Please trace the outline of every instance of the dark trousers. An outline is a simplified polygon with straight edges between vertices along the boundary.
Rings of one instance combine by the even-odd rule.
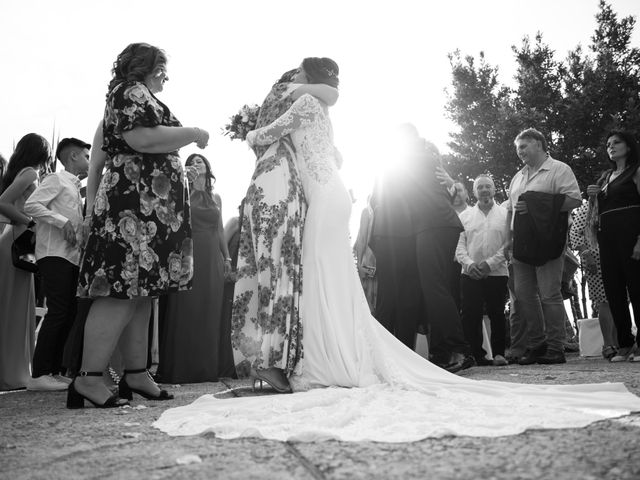
[[[460,233],[458,228],[433,228],[416,234],[416,256],[423,301],[426,312],[427,320],[431,326],[430,351],[433,355],[433,361],[437,363],[448,363],[452,353],[469,354],[470,350],[465,338],[458,309],[451,291],[451,287],[455,273],[453,260]]]
[[[76,291],[79,271],[78,267],[67,260],[59,257],[46,257],[39,260],[38,264],[47,303],[47,312],[44,318],[38,336],[33,361],[33,378],[49,374],[58,374],[63,371],[62,361],[64,346],[68,335],[76,315]]]
[[[409,348],[414,349],[418,325],[424,322],[424,312],[415,255],[415,239],[411,237],[376,237],[373,251],[376,257],[376,274],[378,278],[378,288],[375,315],[376,319],[399,340]]]
[[[478,280],[473,279],[464,273],[462,279],[462,321],[465,337],[471,348],[472,353],[477,360],[485,357],[486,353],[482,347],[483,341],[483,316],[485,309],[490,320],[491,330],[491,346],[493,356],[500,355],[504,356],[505,350],[505,327],[506,321],[504,311],[507,295],[507,276],[491,276]]]
[[[631,347],[634,343],[634,338],[631,332],[631,319],[628,300],[631,300],[636,325],[640,331],[640,261],[631,259],[632,252],[640,231],[640,216],[637,212],[640,208],[624,211],[607,213],[601,217],[601,230],[598,234],[598,238],[603,285],[617,331],[617,338],[620,347]],[[640,332],[635,339],[640,347]]]
[[[72,377],[78,374],[81,368],[84,342],[84,333],[85,325],[93,300],[89,298],[77,298],[77,306],[76,317],[69,333],[64,347],[63,360],[63,364],[67,369],[67,373]]]

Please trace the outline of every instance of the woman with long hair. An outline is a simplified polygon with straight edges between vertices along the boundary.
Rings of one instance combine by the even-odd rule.
[[[215,180],[209,161],[201,154],[191,154],[186,161],[186,167],[194,166],[199,174],[190,184],[191,215],[194,263],[193,286],[191,291],[172,292],[168,296],[159,354],[158,376],[163,383],[184,383],[217,382],[219,377],[232,377],[234,372],[230,338],[230,325],[222,324],[222,305],[225,273],[230,271],[231,261],[224,237],[222,222],[222,202],[219,194],[214,193],[213,187]]]
[[[102,375],[117,344],[124,360],[124,374],[119,386],[119,396],[130,400],[133,392],[152,400],[167,400],[174,397],[158,387],[146,370],[148,327],[152,297],[190,288],[193,268],[190,214],[185,174],[178,155],[178,149],[194,142],[202,149],[208,144],[208,132],[199,129],[183,127],[166,105],[156,97],[168,80],[166,54],[160,48],[144,43],[132,43],[121,52],[114,63],[100,132],[96,132],[92,151],[103,149],[106,155],[104,175],[101,163],[90,165],[87,194],[89,231],[80,267],[78,295],[94,299],[86,322],[81,370],[68,390],[67,408],[83,408],[85,398],[99,408],[117,407],[126,403],[111,393],[103,381]]]
[[[628,301],[631,300],[636,326],[640,326],[640,161],[637,142],[630,133],[616,130],[607,135],[606,148],[611,168],[604,173],[595,185],[588,186],[587,191],[592,203],[597,199],[597,237],[600,254],[600,263],[604,288],[616,329],[619,349],[616,355],[611,358],[611,362],[640,361],[640,333],[634,338],[631,328],[631,318]]]
[[[27,199],[35,189],[41,173],[47,170],[51,160],[51,148],[45,137],[30,132],[18,142],[0,182],[0,216],[0,222],[4,222],[4,229],[0,229],[0,271],[3,277],[0,292],[0,390],[25,388],[30,377],[30,365],[35,344],[35,295],[33,273],[16,268],[12,263],[11,248],[13,241],[29,228],[34,228],[35,222],[22,211]]]
[[[256,166],[246,195],[241,220],[237,274],[232,311],[232,343],[237,374],[241,377],[253,376],[268,383],[279,392],[290,392],[288,380],[302,356],[302,330],[300,324],[300,303],[302,289],[300,264],[303,228],[307,206],[295,161],[295,152],[288,135],[270,145],[254,147]],[[320,83],[297,84],[294,78],[299,77],[299,68],[285,73],[273,87],[261,106],[256,129],[268,125],[280,116],[303,94],[313,95],[328,104],[334,104],[338,97],[337,88]]]

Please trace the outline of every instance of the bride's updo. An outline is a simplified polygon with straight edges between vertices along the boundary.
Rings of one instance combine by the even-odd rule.
[[[146,43],[132,43],[125,48],[118,56],[113,65],[112,72],[113,77],[109,85],[107,96],[121,82],[134,80],[139,81],[143,81],[145,77],[159,67],[165,66],[167,62],[167,57],[165,52],[159,48]]]
[[[336,62],[329,58],[325,57],[307,57],[302,62],[302,67],[307,77],[308,83],[313,84],[317,84],[322,83],[337,88],[339,84],[339,68]]]

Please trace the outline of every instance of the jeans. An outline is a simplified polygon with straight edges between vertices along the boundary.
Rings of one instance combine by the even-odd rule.
[[[519,314],[526,327],[527,334],[528,348],[533,349],[546,344],[548,349],[556,353],[563,353],[563,343],[566,337],[564,325],[565,311],[561,291],[561,286],[564,257],[562,254],[559,258],[549,261],[541,266],[532,266],[513,259],[515,292],[519,307]]]

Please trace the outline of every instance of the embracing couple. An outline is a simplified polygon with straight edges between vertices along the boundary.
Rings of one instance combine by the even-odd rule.
[[[328,109],[338,98],[338,65],[329,58],[306,58],[298,69],[286,73],[272,89],[261,107],[257,129],[247,134],[247,141],[257,154],[256,169],[246,197],[241,223],[238,272],[232,315],[232,343],[238,375],[269,384],[278,392],[285,393],[326,386],[361,387],[380,383],[410,385],[439,378],[442,372],[400,342],[371,315],[357,272],[350,244],[349,223],[352,202],[338,172],[342,157],[333,144],[333,134]],[[427,157],[434,154],[425,148],[422,154]]]

